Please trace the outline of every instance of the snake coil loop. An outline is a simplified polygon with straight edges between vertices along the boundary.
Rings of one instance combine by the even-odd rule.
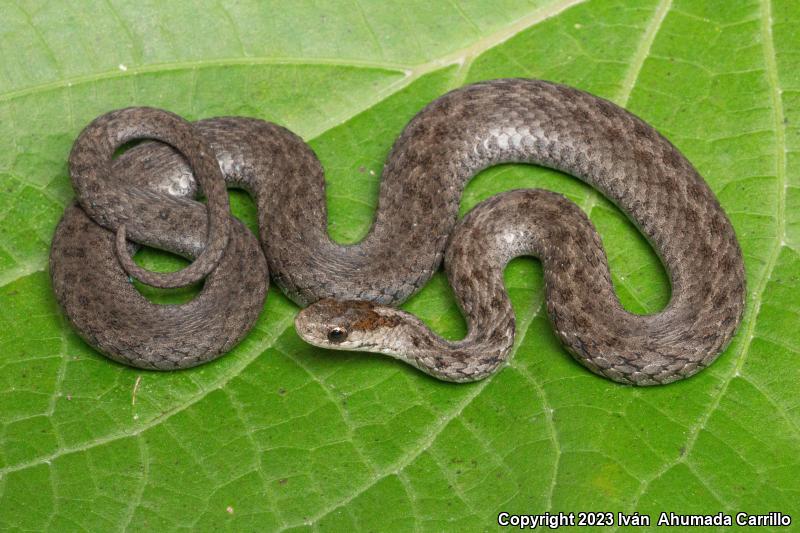
[[[89,124],[77,138],[69,158],[71,177],[80,205],[69,205],[56,231],[51,248],[51,277],[56,295],[70,321],[85,340],[112,359],[132,366],[163,370],[189,367],[214,359],[239,342],[250,329],[261,311],[268,283],[268,270],[258,243],[249,230],[230,216],[225,181],[211,145],[190,123],[167,111],[149,108],[127,108],[102,115]],[[180,254],[194,261],[184,269],[168,273],[148,271],[133,263],[131,254],[138,247],[126,240],[129,235],[137,242]],[[192,301],[181,305],[157,305],[145,299],[128,279],[130,275],[149,285],[164,288],[182,287],[205,278],[203,289]],[[114,151],[134,139],[160,140],[134,146],[114,160]],[[196,191],[195,177],[206,196],[207,205],[188,198]]]
[[[185,286],[201,280],[217,267],[228,242],[229,222],[229,205],[224,179],[213,151],[201,136],[196,134],[191,124],[173,113],[155,108],[126,108],[103,115],[88,125],[75,141],[69,158],[70,174],[73,186],[84,210],[99,223],[116,231],[116,249],[121,265],[129,275],[148,285],[161,288],[173,288]],[[208,200],[208,237],[205,249],[189,266],[179,271],[167,273],[148,271],[134,263],[126,248],[126,221],[138,214],[129,212],[139,201],[150,202],[154,199],[145,191],[111,186],[106,179],[110,175],[113,153],[125,143],[143,138],[158,140],[172,146],[185,157]]]

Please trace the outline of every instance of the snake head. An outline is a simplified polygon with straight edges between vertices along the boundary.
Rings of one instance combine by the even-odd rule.
[[[399,328],[403,323],[405,313],[392,307],[377,305],[366,301],[323,299],[302,310],[295,319],[295,327],[298,334],[307,342],[316,346],[331,349],[365,351],[385,353],[391,353],[394,342],[400,333]]]

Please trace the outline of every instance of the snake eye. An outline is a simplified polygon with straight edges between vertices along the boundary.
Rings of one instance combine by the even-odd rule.
[[[347,330],[341,327],[335,327],[330,329],[327,336],[328,340],[333,343],[339,343],[345,340],[348,334]]]

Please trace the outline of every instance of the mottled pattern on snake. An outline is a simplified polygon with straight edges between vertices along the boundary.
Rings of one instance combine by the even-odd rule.
[[[731,225],[708,186],[679,151],[647,124],[610,102],[572,88],[543,81],[512,79],[479,83],[453,91],[431,103],[412,120],[396,142],[383,171],[378,208],[372,230],[361,243],[341,246],[328,238],[322,169],[313,154],[296,138],[274,126],[255,122],[233,134],[238,118],[202,132],[216,154],[226,178],[236,185],[253,188],[259,211],[261,240],[273,278],[300,305],[323,300],[300,313],[295,326],[304,339],[323,346],[384,352],[404,360],[437,377],[457,382],[484,378],[504,361],[513,342],[513,315],[502,285],[501,269],[510,257],[527,253],[541,257],[545,269],[548,313],[559,336],[576,359],[592,370],[617,381],[644,385],[669,382],[693,374],[710,363],[731,339],[744,309],[744,272],[741,253]],[[669,274],[673,293],[666,310],[651,316],[632,315],[621,307],[614,293],[600,240],[582,212],[560,196],[540,191],[512,192],[480,204],[459,226],[447,251],[446,268],[470,330],[463,341],[447,342],[430,332],[416,319],[387,305],[401,302],[426,282],[438,267],[456,220],[461,192],[471,177],[488,166],[507,162],[531,163],[562,170],[594,186],[621,208],[649,239]],[[135,241],[165,248],[156,235],[206,235],[173,222],[164,227],[154,214],[139,228],[127,220],[126,228]],[[230,145],[214,136],[235,138]],[[106,222],[112,230],[121,222]],[[203,241],[193,243],[202,251]]]

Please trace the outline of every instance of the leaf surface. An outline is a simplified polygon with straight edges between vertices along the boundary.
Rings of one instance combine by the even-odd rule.
[[[499,512],[624,511],[681,513],[800,512],[800,84],[800,5],[790,0],[696,2],[687,0],[506,0],[488,3],[454,1],[393,4],[380,2],[263,4],[256,2],[100,2],[79,6],[1,2],[0,48],[0,530],[345,529],[455,530],[493,527]],[[388,358],[320,350],[300,342],[291,324],[297,308],[273,288],[255,330],[226,357],[191,371],[157,374],[119,366],[98,355],[74,334],[54,302],[47,274],[47,254],[53,230],[72,195],[65,164],[72,142],[85,123],[107,110],[134,105],[162,106],[190,119],[239,114],[276,121],[308,139],[326,168],[332,236],[346,243],[363,237],[374,214],[381,166],[395,138],[413,115],[432,99],[464,83],[504,76],[538,77],[566,83],[611,99],[649,121],[679,147],[707,179],[734,224],[746,257],[748,310],[734,342],[715,364],[690,380],[659,388],[633,389],[594,376],[572,360],[555,339],[543,310],[542,268],[532,259],[515,259],[504,274],[518,318],[517,344],[510,364],[495,376],[474,385],[445,385]],[[533,167],[508,165],[483,171],[465,190],[462,213],[494,193],[513,188],[540,187],[563,192],[589,212],[606,245],[616,286],[625,307],[636,312],[656,312],[666,304],[670,289],[662,267],[643,237],[609,201],[568,175]],[[463,336],[465,326],[442,274],[404,305],[448,338]],[[179,263],[164,254],[145,252],[137,258],[153,268],[175,268]],[[254,207],[242,194],[233,194],[234,212],[254,227]]]

